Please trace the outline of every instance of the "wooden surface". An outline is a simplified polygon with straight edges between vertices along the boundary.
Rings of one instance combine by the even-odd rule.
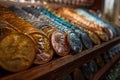
[[[110,70],[110,69],[120,58],[120,53],[119,53],[113,57],[106,65],[105,64],[103,68],[102,68],[96,73],[95,74],[91,80],[99,80],[106,72]]]
[[[63,76],[68,74],[74,71],[74,69],[78,68],[83,64],[88,62],[93,59],[101,53],[106,51],[107,50],[111,47],[120,42],[120,37],[118,37],[116,38],[111,40],[100,45],[95,46],[95,47],[84,51],[74,55],[70,55],[63,57],[59,58],[48,63],[47,64],[39,65],[35,67],[28,69],[28,70],[13,74],[9,75],[5,77],[0,78],[0,80],[14,80],[12,79],[17,80],[31,80],[40,78],[38,79],[41,80],[54,80],[58,78],[63,77]]]

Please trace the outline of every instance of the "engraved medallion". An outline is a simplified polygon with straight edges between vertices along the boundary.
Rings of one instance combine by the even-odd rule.
[[[35,45],[33,41],[27,36],[21,33],[14,33],[10,34],[2,39],[0,42],[0,63],[1,67],[7,70],[12,72],[16,72],[24,70],[30,67],[32,64],[35,57],[35,50],[36,52],[35,47]]]

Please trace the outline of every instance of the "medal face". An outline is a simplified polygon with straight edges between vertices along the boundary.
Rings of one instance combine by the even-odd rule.
[[[55,31],[55,33],[54,31],[51,37],[51,42],[54,49],[57,54],[61,56],[65,56],[69,54],[70,50],[70,47],[67,41],[67,34],[66,36],[63,32],[59,31]]]
[[[47,62],[51,60],[53,56],[53,50],[51,44],[49,40],[45,35],[41,34],[37,33],[39,34],[30,33],[32,34],[30,34],[36,43],[37,49],[36,57],[35,58],[34,63],[37,64],[42,64]]]
[[[30,67],[33,62],[35,55],[35,45],[31,39],[32,38],[30,38],[27,36],[23,34],[19,33],[14,33],[10,34],[4,38],[0,41],[0,63],[1,67],[7,70],[12,72],[16,72],[24,70]]]

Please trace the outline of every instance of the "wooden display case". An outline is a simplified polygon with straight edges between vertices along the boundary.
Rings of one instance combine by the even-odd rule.
[[[80,80],[80,77],[77,77],[80,75],[77,75],[77,69],[78,69],[84,64],[89,62],[94,59],[95,59],[104,52],[108,50],[115,45],[119,43],[120,43],[120,37],[117,37],[107,42],[103,42],[102,44],[94,46],[93,48],[86,50],[83,51],[79,53],[72,55],[68,55],[64,57],[60,57],[56,59],[54,59],[51,61],[45,64],[41,65],[35,65],[28,69],[27,70],[16,73],[12,73],[5,75],[2,77],[0,77],[0,80],[56,80],[60,78],[73,72],[74,76],[74,80]],[[120,59],[120,54],[116,54],[113,58],[100,69],[95,73],[92,76],[89,80],[97,80],[101,79],[104,74]],[[99,0],[100,2],[100,3],[96,0],[95,4],[91,8],[95,9],[95,10],[99,9],[99,10],[103,11],[103,5],[102,7],[103,1],[104,0]],[[24,6],[22,5],[26,6],[26,4],[21,5]],[[19,3],[16,5],[20,5]],[[34,5],[38,5],[40,4],[36,4]],[[8,5],[10,4],[9,2]],[[6,2],[5,4],[7,4]]]

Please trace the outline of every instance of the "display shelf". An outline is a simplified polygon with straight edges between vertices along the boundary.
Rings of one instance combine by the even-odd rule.
[[[115,38],[107,42],[105,42],[100,45],[98,45],[93,48],[86,50],[83,51],[77,54],[71,55],[70,55],[63,57],[53,60],[48,63],[41,65],[36,66],[21,72],[16,73],[3,77],[0,78],[0,80],[14,80],[12,79],[17,80],[31,80],[35,79],[44,80],[54,80],[62,77],[72,72],[77,68],[78,68],[84,64],[85,63],[86,63],[95,58],[103,52],[107,51],[108,49],[117,44],[120,42],[120,37],[116,37],[118,38]],[[120,57],[116,56],[111,61],[110,63],[105,65],[105,67],[103,67],[103,70],[105,70],[101,75],[105,73],[105,72],[108,68],[109,67],[112,65],[113,65],[113,63],[117,61],[116,58],[118,59]],[[95,77],[98,75],[97,73]],[[95,80],[97,80],[96,78]],[[99,71],[98,72],[99,74]]]
[[[113,65],[120,59],[120,53],[119,53],[116,55],[106,64],[96,73],[95,74],[91,80],[99,80],[106,72],[110,70]]]

